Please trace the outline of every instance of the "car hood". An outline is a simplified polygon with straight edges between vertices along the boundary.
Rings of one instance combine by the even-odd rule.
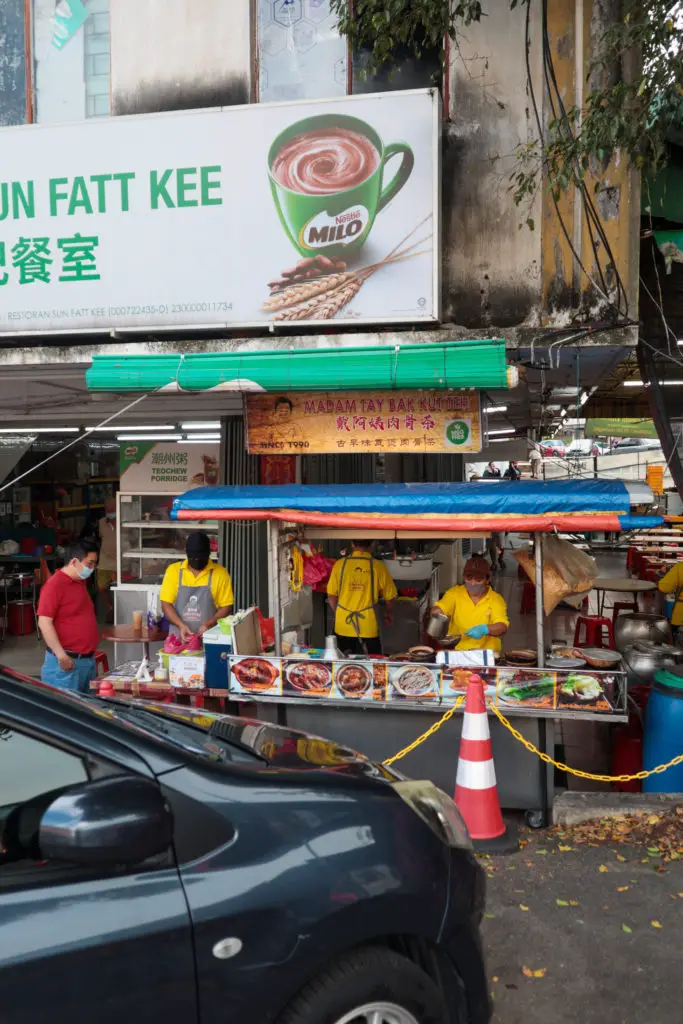
[[[214,737],[256,755],[270,766],[279,769],[325,771],[343,775],[396,781],[401,776],[382,765],[371,761],[359,752],[313,734],[261,721],[177,705],[158,704],[147,701],[126,702],[129,707],[139,706],[146,711],[152,711],[161,717],[182,722],[205,733],[208,738]]]

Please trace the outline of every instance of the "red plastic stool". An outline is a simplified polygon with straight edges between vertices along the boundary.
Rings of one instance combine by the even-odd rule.
[[[580,615],[577,619],[575,628],[574,647],[596,647],[614,649],[614,634],[612,621],[606,617],[596,616],[586,616]],[[603,643],[603,630],[607,630],[608,644]],[[582,628],[585,633],[582,640]]]
[[[109,670],[108,659],[107,655],[101,651],[96,651],[94,657],[98,676],[107,674]],[[100,673],[100,667],[102,671]]]
[[[613,606],[612,624],[614,624],[619,613],[623,610],[631,611],[637,613],[639,610],[637,601],[637,597],[634,597],[633,601],[629,602],[616,602]]]
[[[535,611],[536,604],[535,587],[534,583],[527,578],[524,583],[520,611],[521,614],[527,614]]]
[[[634,548],[632,554],[629,568],[631,569],[632,575],[638,577],[642,567],[643,561],[645,557],[642,551],[638,548]]]

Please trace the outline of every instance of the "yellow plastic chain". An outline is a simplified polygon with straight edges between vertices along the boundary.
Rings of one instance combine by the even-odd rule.
[[[573,768],[552,758],[549,754],[542,752],[532,743],[523,737],[520,733],[494,704],[488,702],[487,707],[493,712],[504,727],[530,752],[537,755],[544,762],[574,776],[600,782],[625,782],[645,779],[654,774],[661,774],[670,768],[683,764],[683,754],[650,770],[645,770],[632,774],[623,774],[614,776],[592,773]],[[390,765],[410,753],[424,742],[447,722],[464,702],[465,697],[461,695],[453,707],[446,712],[441,718],[409,745],[390,758],[385,760],[383,764]]]
[[[447,711],[441,718],[409,745],[405,747],[390,758],[381,763],[389,765],[402,758],[415,749],[436,732],[453,716],[458,708],[463,704],[465,697],[461,696],[457,700],[454,706]]]

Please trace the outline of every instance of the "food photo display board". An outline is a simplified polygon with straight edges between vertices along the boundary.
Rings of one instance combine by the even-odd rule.
[[[375,659],[327,661],[315,659],[246,656],[230,658],[229,687],[232,694],[253,698],[313,699],[348,702],[435,705],[451,706],[465,695],[472,669],[420,663],[393,662]],[[503,667],[476,669],[484,683],[486,701],[496,705],[503,713],[560,716],[569,714],[620,715],[625,713],[625,677],[623,673],[586,670],[565,672],[543,669]]]

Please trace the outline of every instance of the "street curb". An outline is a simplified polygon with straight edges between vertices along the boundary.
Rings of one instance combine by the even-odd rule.
[[[636,793],[592,793],[566,792],[557,797],[553,804],[553,823],[557,825],[570,826],[597,819],[608,818],[617,818],[639,814],[662,813],[670,810],[683,803],[683,793],[674,794]]]

